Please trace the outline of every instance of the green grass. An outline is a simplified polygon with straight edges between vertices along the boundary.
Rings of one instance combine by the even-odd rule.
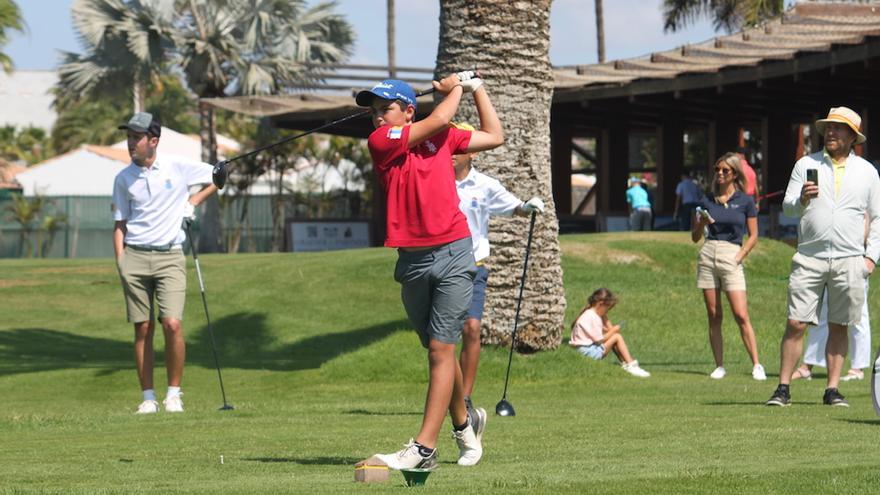
[[[194,272],[190,276],[186,320],[188,360],[184,383],[186,414],[137,417],[131,413],[140,398],[131,355],[130,335],[114,265],[111,260],[3,260],[0,269],[0,493],[387,493],[405,489],[399,472],[385,485],[354,484],[352,464],[377,452],[395,450],[418,430],[427,380],[426,358],[404,316],[392,274],[395,253],[382,249],[313,254],[205,256],[202,261],[228,396],[236,411],[216,412],[221,403]],[[589,362],[564,345],[554,351],[514,357],[510,396],[518,415],[514,418],[489,417],[484,460],[475,468],[456,467],[454,443],[445,431],[440,440],[441,468],[427,480],[432,493],[828,493],[871,493],[880,482],[880,449],[875,448],[880,423],[872,410],[868,382],[843,383],[842,390],[853,406],[845,410],[821,406],[823,379],[794,384],[794,406],[783,409],[761,407],[774,388],[786,306],[786,280],[792,248],[763,239],[747,262],[750,309],[763,361],[771,377],[767,383],[755,382],[729,311],[725,323],[727,379],[712,382],[707,376],[713,365],[706,334],[705,315],[693,272],[697,249],[683,234],[576,235],[563,238],[568,325],[593,288],[608,286],[622,298],[610,317],[628,321],[624,333],[634,354],[654,377],[644,380],[632,378],[609,361]],[[507,358],[506,348],[486,348],[474,400],[491,411],[500,397]],[[164,370],[158,369],[155,382],[164,383]],[[880,311],[872,297],[872,315]]]

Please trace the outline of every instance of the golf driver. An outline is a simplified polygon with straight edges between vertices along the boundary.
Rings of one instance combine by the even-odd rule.
[[[235,408],[227,403],[217,351],[211,321],[209,314],[204,284],[196,249],[191,232],[191,223],[188,219],[183,221],[190,243],[190,247],[193,257],[200,288],[201,296],[206,316],[209,336],[213,355],[218,375],[223,404],[218,410],[232,410]]]
[[[505,380],[503,396],[496,406],[496,414],[500,416],[515,416],[515,411],[512,405],[507,399],[507,394],[509,377],[512,360],[512,356],[516,342],[519,315],[520,311],[526,277],[532,239],[536,216],[536,212],[532,212],[531,216],[524,262],[523,270],[515,314],[514,324],[511,339],[509,357]]]
[[[237,160],[252,156],[258,153],[331,127],[346,121],[371,114],[372,110],[368,109],[341,118],[293,136],[288,137],[276,142],[258,148],[249,152],[238,155],[226,160],[222,160],[214,166],[212,178],[213,183],[220,189],[224,187],[228,177],[228,165]],[[475,69],[458,72],[457,74],[462,81],[468,80],[474,77],[480,77]],[[423,91],[416,93],[416,98],[433,93],[436,89],[432,87]]]

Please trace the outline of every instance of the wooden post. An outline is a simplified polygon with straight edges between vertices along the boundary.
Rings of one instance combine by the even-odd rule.
[[[658,169],[658,197],[656,201],[655,210],[663,212],[671,212],[674,208],[675,196],[675,190],[683,170],[684,160],[684,121],[678,117],[668,117],[659,128],[660,137],[659,142],[660,147],[659,152],[660,163]]]
[[[572,169],[571,165],[572,157],[572,126],[570,121],[566,121],[563,117],[551,111],[550,131],[551,143],[551,158],[552,190],[557,216],[570,216],[572,212],[572,198],[571,181]]]
[[[764,154],[766,161],[762,171],[766,185],[764,194],[786,189],[791,171],[796,160],[796,149],[797,141],[796,130],[798,126],[794,125],[792,118],[788,115],[777,113],[771,113],[762,120],[762,127]],[[781,203],[782,195],[767,199],[771,203]]]

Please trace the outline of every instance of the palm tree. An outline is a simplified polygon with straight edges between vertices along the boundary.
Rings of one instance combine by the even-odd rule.
[[[0,0],[0,49],[8,43],[8,38],[7,31],[11,30],[21,32],[25,31],[25,25],[18,7],[14,1],[10,0]],[[7,74],[12,72],[13,68],[13,63],[10,57],[4,53],[0,52],[0,65]]]
[[[604,23],[603,0],[594,0],[596,17],[597,33],[597,40],[598,62],[603,64],[605,61],[605,42]]]
[[[784,7],[784,0],[663,0],[664,30],[674,32],[683,28],[701,17],[709,17],[713,19],[713,23],[716,31],[723,29],[728,32],[732,32],[746,25],[755,25],[767,19],[783,13]]]
[[[396,79],[396,59],[395,28],[395,0],[387,0],[387,31],[386,35],[387,41],[388,56],[389,78]]]
[[[59,96],[80,99],[98,94],[131,92],[134,112],[144,111],[145,105],[145,88],[148,82],[157,80],[163,69],[170,46],[170,33],[173,28],[174,6],[172,0],[75,0],[72,9],[73,23],[84,49],[84,54],[65,52],[64,61],[59,68]]]
[[[19,256],[33,257],[34,247],[30,240],[30,235],[34,228],[34,221],[38,219],[42,212],[46,203],[44,196],[38,195],[30,199],[18,194],[12,194],[12,203],[5,208],[11,214],[12,220],[19,224],[20,228],[19,233]]]
[[[550,159],[550,107],[553,89],[553,77],[549,57],[549,25],[551,0],[534,0],[530,2],[512,2],[508,0],[482,0],[477,7],[471,0],[441,0],[440,36],[435,77],[477,65],[485,78],[487,88],[504,126],[506,141],[505,146],[476,155],[476,167],[497,178],[519,197],[541,196],[547,203],[547,212],[539,215],[535,229],[517,340],[519,350],[555,348],[561,342],[565,304],[558,237],[558,225],[552,197]],[[486,310],[483,320],[483,341],[487,343],[509,343],[521,274],[528,227],[528,219],[512,218],[493,221],[490,237],[493,247]],[[462,120],[477,123],[477,117],[472,104],[463,104],[458,113]],[[511,57],[510,49],[513,45],[528,56]]]
[[[175,51],[188,86],[199,98],[277,93],[315,80],[314,72],[307,67],[311,63],[336,63],[344,61],[352,51],[354,36],[352,28],[343,18],[333,12],[335,3],[321,3],[307,9],[305,0],[180,0],[179,7],[182,17],[174,36]],[[199,109],[203,161],[213,163],[217,162],[216,125],[213,108],[201,102]],[[208,251],[216,251],[220,244],[219,211],[216,199],[208,201],[202,224],[201,247]]]

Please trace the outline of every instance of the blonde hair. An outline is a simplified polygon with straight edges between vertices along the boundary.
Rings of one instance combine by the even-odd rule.
[[[589,309],[601,302],[610,307],[616,305],[618,301],[618,299],[611,291],[603,287],[594,291],[589,297],[586,304],[572,323],[571,327],[572,331],[578,319]]]
[[[742,169],[740,156],[737,153],[729,152],[721,156],[715,163],[716,167],[719,164],[723,163],[730,167],[734,174],[734,185],[735,189],[742,192],[746,189],[745,177]],[[717,195],[720,193],[717,182],[713,179],[711,187],[713,194]]]

